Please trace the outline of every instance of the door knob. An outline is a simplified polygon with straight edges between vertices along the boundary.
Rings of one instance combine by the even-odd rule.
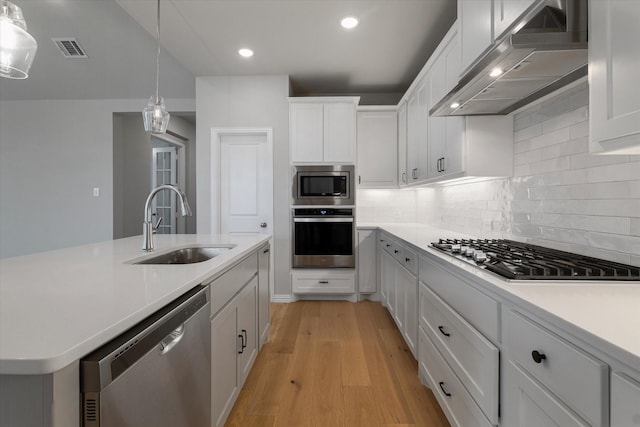
[[[267,227],[267,223],[266,222],[262,222],[260,225],[261,228],[265,228]]]

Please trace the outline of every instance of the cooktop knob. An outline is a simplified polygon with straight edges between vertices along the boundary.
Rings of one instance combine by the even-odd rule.
[[[471,247],[467,247],[464,255],[467,257],[472,257],[475,251],[475,249]]]
[[[453,244],[452,243],[451,248],[452,253],[460,253],[461,251],[461,245],[459,244]]]
[[[477,251],[475,251],[473,255],[473,258],[476,263],[482,263],[486,261],[487,259],[487,257],[485,253],[479,250]]]

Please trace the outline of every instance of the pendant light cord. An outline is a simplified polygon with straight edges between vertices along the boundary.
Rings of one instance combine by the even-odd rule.
[[[157,0],[157,60],[156,87],[156,98],[155,102],[157,103],[159,98],[159,86],[160,64],[160,0]]]

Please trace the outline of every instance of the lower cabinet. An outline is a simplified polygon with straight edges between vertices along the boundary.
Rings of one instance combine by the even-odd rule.
[[[640,382],[635,380],[623,373],[615,372],[611,374],[611,420],[610,427],[623,427],[640,426]]]
[[[377,282],[376,253],[377,233],[375,229],[357,229],[358,244],[357,249],[358,273],[358,292],[371,294],[377,292]]]
[[[267,341],[270,327],[270,246],[267,245],[258,250],[258,330],[259,348]]]
[[[258,278],[256,276],[211,320],[212,372],[212,426],[223,426],[257,355],[258,347],[258,341],[256,325]]]
[[[292,272],[292,285],[293,293],[298,294],[352,294],[356,292],[355,279],[355,270],[343,269],[306,270],[302,269],[298,269]]]
[[[518,369],[509,371],[515,375],[505,377],[508,388],[519,388],[524,380],[518,371],[526,372],[526,376],[538,389],[542,390],[563,408],[563,412],[571,412],[577,421],[573,423],[565,423],[564,418],[559,418],[558,426],[585,425],[599,427],[608,425],[607,403],[608,399],[608,366],[591,355],[548,330],[517,311],[505,308],[503,316],[504,339],[507,361]],[[526,399],[521,390],[518,394],[507,393],[506,398],[505,420],[511,425],[525,427],[539,424],[521,423],[526,400],[513,402],[508,400],[514,395]],[[526,390],[532,392],[533,385]],[[516,381],[516,386],[510,383]]]
[[[491,425],[468,392],[437,349],[422,327],[419,327],[419,374],[430,387],[452,427],[491,427]]]

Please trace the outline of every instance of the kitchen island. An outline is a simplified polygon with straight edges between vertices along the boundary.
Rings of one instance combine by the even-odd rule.
[[[79,425],[78,403],[79,399],[79,359],[122,333],[197,285],[210,282],[232,268],[241,260],[266,244],[271,236],[256,234],[244,235],[155,235],[156,250],[150,254],[141,253],[141,240],[139,236],[0,260],[0,406],[0,425],[15,425],[4,418],[22,412],[29,414],[30,420],[19,425],[66,426]],[[207,261],[192,264],[172,265],[136,265],[132,263],[179,248],[209,245],[234,245],[231,249]],[[37,389],[39,401],[27,401]]]

